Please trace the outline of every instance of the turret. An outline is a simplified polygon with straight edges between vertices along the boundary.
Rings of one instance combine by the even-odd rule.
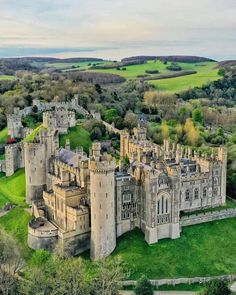
[[[120,156],[121,158],[125,158],[128,154],[129,152],[129,134],[126,130],[122,130],[120,134]]]
[[[222,146],[218,148],[218,160],[222,162],[221,173],[221,190],[222,204],[225,204],[226,200],[226,185],[227,167],[227,148]]]
[[[116,236],[115,213],[115,175],[116,161],[109,155],[101,155],[101,147],[100,143],[93,143],[92,150],[92,154],[89,161],[90,178],[91,210],[91,244],[90,255],[92,260],[97,260],[107,256],[112,253],[116,245]]]
[[[41,199],[43,194],[43,191],[46,187],[46,153],[45,144],[37,143],[24,143],[25,161],[25,165],[26,187],[26,201],[29,205],[34,201]]]

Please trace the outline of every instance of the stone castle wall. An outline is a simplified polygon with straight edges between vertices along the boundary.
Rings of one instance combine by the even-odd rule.
[[[227,219],[228,218],[232,218],[236,217],[236,208],[231,208],[233,209],[228,209],[216,211],[208,212],[200,214],[195,214],[187,216],[182,217],[180,220],[180,224],[182,227],[187,226],[209,222],[217,220]]]

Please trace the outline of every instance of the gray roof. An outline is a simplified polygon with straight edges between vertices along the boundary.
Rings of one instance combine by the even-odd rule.
[[[78,155],[75,153],[69,150],[67,150],[63,148],[61,148],[59,152],[59,160],[73,167],[77,167],[77,159]]]

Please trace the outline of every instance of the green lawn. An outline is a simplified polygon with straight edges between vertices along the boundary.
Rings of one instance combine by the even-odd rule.
[[[153,279],[182,277],[209,276],[236,273],[236,219],[228,219],[224,220],[197,225],[184,228],[180,238],[175,240],[167,239],[159,241],[157,244],[149,245],[145,242],[143,233],[137,229],[124,235],[118,239],[118,245],[112,256],[122,256],[127,265],[132,271],[131,278],[138,279],[142,273]]]
[[[9,177],[1,177],[0,180],[0,207],[4,205],[5,203],[10,202],[11,202],[18,205],[25,206],[24,200],[25,196],[25,174],[24,169],[20,169],[13,175]]]
[[[149,83],[153,85],[158,89],[163,91],[178,92],[191,88],[204,85],[211,81],[217,80],[221,78],[218,74],[218,69],[215,68],[216,64],[214,63],[204,63],[205,65],[200,66],[202,65],[197,66],[196,65],[194,69],[198,72],[195,74],[189,75],[181,77],[165,79],[161,80],[150,81]]]
[[[0,80],[12,80],[16,79],[16,77],[12,75],[0,75]]]
[[[0,133],[0,144],[2,144],[6,143],[8,136],[8,132],[7,128],[5,128],[1,130]]]
[[[78,146],[82,146],[85,152],[89,153],[89,149],[92,143],[91,140],[90,136],[88,131],[83,128],[81,124],[78,124],[77,126],[70,128],[69,133],[65,135],[60,135],[60,146],[63,147],[65,146],[66,140],[66,139],[70,139],[71,148],[75,150]]]

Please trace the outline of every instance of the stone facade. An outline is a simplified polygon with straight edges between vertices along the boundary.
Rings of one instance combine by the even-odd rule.
[[[37,206],[38,201],[43,202],[42,217],[57,229],[57,235],[51,238],[43,236],[44,226],[40,226],[40,232],[29,230],[29,246],[35,249],[42,248],[48,249],[55,245],[55,238],[60,242],[69,244],[71,254],[78,254],[90,248],[91,259],[95,260],[108,256],[114,249],[116,245],[116,238],[136,227],[141,228],[145,235],[145,240],[150,244],[155,243],[164,238],[177,239],[181,234],[181,222],[180,215],[181,211],[190,212],[195,210],[224,205],[226,200],[226,174],[227,152],[224,147],[219,147],[216,155],[212,153],[211,158],[194,152],[189,148],[174,144],[166,140],[162,146],[153,143],[146,138],[146,128],[135,128],[132,136],[126,131],[120,132],[120,152],[121,160],[119,168],[111,155],[101,153],[101,143],[93,143],[89,158],[81,149],[72,152],[68,141],[65,149],[59,149],[55,131],[51,134],[42,134],[39,138],[39,142],[26,145],[29,150],[25,155],[26,167],[27,192],[27,200]],[[49,226],[45,226],[46,234]],[[34,159],[34,152],[38,155]]]

